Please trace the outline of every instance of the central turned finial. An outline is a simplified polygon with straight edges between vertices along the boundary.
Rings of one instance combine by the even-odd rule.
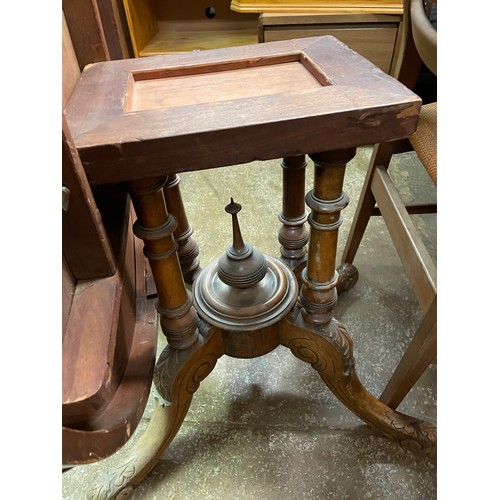
[[[232,217],[232,242],[220,257],[210,262],[198,275],[193,285],[194,306],[201,318],[213,325],[220,327],[225,331],[225,353],[237,357],[251,357],[263,354],[279,345],[279,336],[276,332],[272,333],[266,328],[277,322],[291,310],[296,302],[298,294],[297,282],[291,270],[274,257],[266,256],[250,244],[245,242],[242,236],[237,215],[242,207],[231,198],[231,202],[224,208]],[[243,349],[247,342],[252,344],[251,354]],[[229,332],[238,332],[237,338],[233,338]]]
[[[245,244],[242,237],[237,215],[241,210],[242,206],[238,203],[235,203],[231,196],[231,201],[225,208],[226,212],[232,215],[232,223],[233,241],[232,246],[228,249],[235,257],[238,255],[242,255],[251,250],[250,246]]]
[[[232,244],[226,250],[225,254],[220,257],[217,270],[217,273],[221,281],[226,284],[238,288],[247,288],[254,285],[263,279],[267,271],[267,263],[263,254],[258,250],[254,248],[243,240],[237,216],[242,207],[231,198],[231,202],[225,207],[225,211],[232,215],[232,225],[233,239]]]

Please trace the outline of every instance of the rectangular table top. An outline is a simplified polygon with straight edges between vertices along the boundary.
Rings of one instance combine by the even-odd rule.
[[[324,36],[205,51],[98,63],[86,67],[64,112],[89,180],[93,184],[132,180],[142,177],[246,163],[254,161],[353,147],[407,137],[416,129],[421,102],[419,97],[332,36]]]

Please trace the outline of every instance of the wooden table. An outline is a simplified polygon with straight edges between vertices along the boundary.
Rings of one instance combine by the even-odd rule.
[[[288,346],[297,357],[311,364],[334,394],[359,417],[386,435],[418,449],[432,449],[436,443],[436,428],[431,424],[402,414],[387,407],[365,389],[356,375],[350,334],[333,316],[339,281],[347,282],[335,269],[337,236],[348,197],[342,190],[345,167],[359,146],[408,137],[416,128],[421,102],[417,96],[333,37],[326,36],[184,54],[99,63],[86,67],[65,111],[82,163],[91,184],[120,183],[130,194],[137,216],[133,232],[144,241],[144,252],[149,260],[158,293],[157,309],[168,344],[157,363],[154,380],[160,396],[149,428],[137,443],[129,463],[113,472],[118,481],[107,481],[107,496],[126,495],[154,466],[182,424],[194,392],[223,354],[247,358],[259,356],[280,345]],[[211,320],[197,297],[195,302],[186,284],[194,283],[194,292],[205,274],[199,267],[198,250],[183,205],[177,173],[244,163],[283,157],[283,196],[282,227],[278,236],[282,256],[279,267],[291,270],[283,279],[291,291],[288,305],[260,326],[255,310],[239,321]],[[314,162],[314,188],[304,197],[305,154]],[[311,208],[307,217],[305,203]]]

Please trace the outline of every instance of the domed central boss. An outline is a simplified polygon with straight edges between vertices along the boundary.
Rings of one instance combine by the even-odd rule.
[[[231,203],[224,208],[232,217],[233,242],[221,257],[210,262],[200,273],[193,286],[194,305],[200,316],[209,323],[225,330],[238,331],[248,331],[261,329],[276,323],[292,309],[297,299],[298,289],[296,278],[288,267],[275,258],[267,256],[243,240],[237,216],[242,206],[231,199]]]

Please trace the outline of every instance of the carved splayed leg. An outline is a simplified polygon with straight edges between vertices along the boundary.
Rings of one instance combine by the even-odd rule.
[[[307,324],[298,307],[280,326],[280,337],[282,345],[288,347],[296,357],[310,364],[319,374],[327,386],[341,402],[360,418],[386,436],[400,441],[402,445],[412,449],[423,450],[435,450],[437,438],[437,429],[433,424],[398,412],[383,404],[364,387],[356,374],[351,339],[345,327],[333,317],[327,325],[315,326]]]
[[[217,360],[223,353],[223,344],[220,332],[214,328],[200,323],[201,334],[196,343],[187,349],[179,350],[168,347],[162,353],[157,364],[155,374],[155,382],[159,395],[155,397],[152,417],[146,429],[131,449],[124,453],[119,452],[112,460],[115,465],[109,467],[108,471],[87,492],[87,500],[121,499],[128,498],[144,478],[155,466],[176,435],[189,409],[194,392],[198,389],[200,383],[214,368]]]
[[[351,340],[345,327],[332,316],[336,299],[336,285],[338,274],[334,267],[335,263],[338,230],[342,222],[340,212],[349,202],[342,190],[345,165],[354,155],[355,150],[342,150],[312,155],[315,165],[314,189],[306,196],[306,201],[311,210],[309,218],[310,228],[310,239],[307,266],[304,270],[299,304],[280,326],[280,342],[290,348],[298,358],[311,364],[318,372],[329,389],[352,411],[366,422],[384,434],[414,448],[423,449],[434,449],[436,442],[436,427],[429,423],[402,414],[391,409],[368,392],[360,382],[356,373]]]

